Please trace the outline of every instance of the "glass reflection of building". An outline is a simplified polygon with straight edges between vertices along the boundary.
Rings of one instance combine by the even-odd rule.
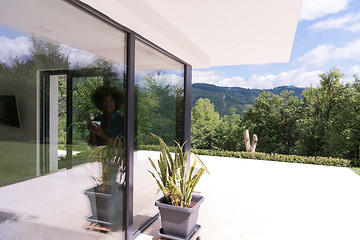
[[[101,113],[91,103],[90,95],[98,86],[111,86],[119,88],[124,93],[122,101],[124,105],[117,111],[126,118],[123,126],[125,134],[124,139],[127,166],[124,190],[121,200],[122,210],[115,213],[120,215],[121,223],[111,229],[114,239],[130,239],[136,235],[157,217],[157,210],[154,206],[154,201],[158,198],[156,185],[147,172],[149,167],[147,158],[158,154],[147,149],[156,142],[149,133],[155,133],[161,137],[170,145],[176,140],[181,142],[189,138],[189,106],[190,101],[185,99],[191,67],[156,47],[133,32],[110,20],[94,17],[96,11],[88,12],[60,0],[22,1],[22,8],[27,9],[19,15],[7,14],[19,10],[18,1],[6,1],[6,9],[1,6],[0,15],[0,200],[0,219],[5,219],[1,224],[19,224],[19,235],[23,229],[48,228],[50,234],[62,234],[69,237],[97,235],[97,231],[85,230],[89,223],[87,219],[91,215],[90,204],[84,191],[95,184],[93,178],[101,177],[101,164],[89,161],[89,156],[94,148],[89,145],[89,132],[86,126],[92,117]]]

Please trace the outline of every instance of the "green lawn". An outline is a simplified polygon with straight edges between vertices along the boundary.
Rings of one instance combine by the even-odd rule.
[[[351,167],[352,170],[359,175],[360,175],[360,167]]]
[[[4,141],[0,141],[0,187],[14,183],[30,179],[36,177],[36,167],[37,169],[36,160],[36,143],[18,142]],[[67,168],[71,168],[72,166],[88,162],[88,156],[92,149],[88,146],[83,144],[82,146],[74,146],[74,151],[82,151],[68,163],[65,158],[58,162],[58,169]]]
[[[0,186],[2,186],[29,179],[36,177],[36,144],[34,143],[17,142],[1,141],[0,144]]]
[[[3,186],[22,181],[36,177],[36,144],[34,143],[18,142],[0,141],[0,187]],[[91,150],[88,146],[74,147],[77,150],[81,150],[81,154],[80,154],[72,159],[71,164],[72,166],[84,163],[88,161],[88,155]],[[352,170],[360,176],[360,168],[351,167]],[[59,169],[66,167],[66,165],[63,161],[59,161]]]

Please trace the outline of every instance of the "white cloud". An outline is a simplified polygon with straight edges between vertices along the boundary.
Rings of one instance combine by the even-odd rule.
[[[193,77],[192,82],[195,83],[205,83],[223,87],[238,87],[243,81],[244,83],[244,78],[239,76],[235,76],[230,78],[225,78],[222,72],[214,71],[208,70],[210,71],[198,71],[194,70],[193,73]]]
[[[231,87],[240,87],[252,89],[269,89],[280,86],[289,86],[293,85],[299,87],[305,87],[316,86],[319,81],[319,75],[325,71],[319,70],[309,71],[305,68],[300,68],[282,72],[278,74],[266,74],[268,75],[255,74],[251,75],[248,79],[240,76],[235,76],[230,78],[226,78],[222,75],[217,72],[213,71],[193,71],[193,83],[204,83],[213,84],[218,86]]]
[[[298,61],[302,62],[309,67],[311,65],[316,66],[323,66],[328,62],[332,60],[344,60],[348,59],[359,60],[360,58],[360,39],[347,43],[341,47],[337,47],[332,44],[324,44],[317,47],[309,51],[302,56],[298,58]]]
[[[237,76],[236,76],[229,78],[225,78],[219,81],[218,82],[218,86],[234,87],[238,87],[240,82],[241,83],[244,82],[245,79],[243,77]]]
[[[351,76],[355,75],[353,74],[360,75],[360,65],[354,65],[350,67],[348,71],[348,74]]]
[[[348,14],[338,17],[329,18],[329,19],[317,22],[308,28],[311,31],[320,31],[330,29],[342,29],[353,32],[357,32],[360,31],[360,13],[356,14]]]
[[[218,85],[219,80],[223,80],[224,78],[224,77],[222,72],[212,71],[211,70],[207,71],[201,71],[193,70],[192,73],[192,82],[195,83],[206,83],[211,84]]]
[[[263,75],[253,74],[246,83],[247,83],[247,88],[269,89],[280,86],[290,86],[305,87],[316,86],[319,81],[319,74],[323,72],[322,70],[307,71],[305,67],[300,69],[295,69],[287,71],[282,72],[278,74],[273,74]]]
[[[18,37],[14,39],[11,39],[4,36],[0,36],[0,61],[5,61],[3,62],[11,63],[15,57],[20,57],[27,56],[31,55],[31,51],[33,48],[33,44],[30,38],[23,36]],[[70,47],[66,45],[62,45],[61,50],[64,54],[69,55],[69,60],[72,66],[79,66],[83,67],[87,66],[94,61],[95,55]]]
[[[328,14],[337,13],[341,11],[346,9],[348,5],[351,0],[303,0],[302,11],[301,9],[300,19],[305,20],[313,20],[324,16]]]
[[[62,43],[61,48],[62,53],[69,56],[69,60],[71,67],[86,67],[92,63],[96,58],[95,54],[92,54],[79,49],[74,48],[70,46],[63,44]]]
[[[303,62],[305,63],[303,64],[310,65],[321,66],[331,59],[332,58],[331,53],[335,52],[336,48],[334,45],[330,44],[322,44],[324,45],[320,45],[313,49],[307,52],[302,56],[298,57],[298,61]]]
[[[352,83],[354,82],[354,78],[353,75],[355,75],[355,74],[359,76],[360,74],[360,65],[354,65],[349,67],[348,66],[347,70],[343,68],[341,68],[341,72],[344,73],[344,77],[341,80],[342,83],[344,84],[348,83]]]
[[[11,61],[16,57],[20,57],[28,55],[31,53],[32,45],[32,44],[31,40],[27,37],[22,36],[14,39],[12,39],[2,36],[0,36],[0,61],[2,61],[6,62]]]
[[[350,67],[349,68],[346,75],[345,76],[343,80],[344,83],[353,83],[354,81],[354,77],[352,76],[357,75],[359,78],[360,76],[360,65],[354,65]]]
[[[352,32],[360,32],[360,21],[359,23],[355,23],[348,27],[347,28],[346,30],[348,30]]]
[[[184,78],[182,74],[170,73],[167,74],[167,79],[168,83],[169,83],[173,86],[179,87],[183,85],[183,80]]]

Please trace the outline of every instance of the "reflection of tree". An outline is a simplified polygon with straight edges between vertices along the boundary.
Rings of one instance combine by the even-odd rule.
[[[30,133],[20,138],[35,139],[36,120],[34,120],[36,116],[36,80],[38,71],[47,71],[60,70],[61,74],[57,76],[58,84],[58,107],[59,141],[60,144],[65,144],[66,128],[66,112],[67,96],[68,92],[67,87],[67,78],[71,76],[73,86],[72,95],[72,100],[74,105],[73,112],[73,128],[74,132],[73,137],[75,142],[83,141],[86,145],[88,131],[85,127],[91,116],[99,113],[92,104],[90,98],[91,92],[97,87],[105,83],[112,85],[117,86],[123,90],[123,76],[119,77],[119,70],[114,69],[114,65],[106,61],[97,59],[85,69],[80,69],[70,70],[69,52],[65,51],[58,45],[38,39],[32,38],[33,47],[31,50],[31,55],[13,58],[6,63],[0,61],[0,82],[2,85],[1,90],[2,94],[18,94],[19,106],[23,111],[21,115],[23,121],[28,121],[24,127],[25,131]],[[49,91],[45,87],[42,91]],[[46,101],[45,98],[40,101]],[[44,96],[48,96],[47,92]]]
[[[26,107],[32,115],[31,119],[36,119],[36,100],[35,96],[36,90],[36,75],[37,71],[52,70],[64,70],[64,75],[58,75],[58,112],[59,134],[59,143],[65,144],[66,128],[66,97],[68,93],[67,86],[68,77],[66,71],[70,72],[83,71],[73,76],[72,81],[73,86],[72,93],[74,107],[73,110],[73,137],[74,143],[81,141],[86,143],[88,131],[85,126],[91,115],[97,115],[98,111],[95,109],[90,100],[90,93],[98,86],[107,84],[118,87],[124,91],[124,72],[117,70],[115,66],[109,62],[97,59],[86,68],[70,70],[69,52],[65,51],[58,45],[32,38],[33,48],[31,51],[31,55],[20,58],[13,59],[11,63],[0,63],[0,81],[2,84],[2,92],[8,93],[7,89],[18,89],[15,91],[24,93],[29,92],[34,96],[32,100],[26,103]],[[161,137],[168,144],[172,145],[174,139],[181,141],[183,133],[183,123],[184,91],[183,86],[177,86],[170,81],[170,75],[163,72],[148,73],[142,80],[141,84],[136,86],[137,101],[136,110],[138,141],[139,144],[156,144],[156,141],[149,134],[154,133]],[[25,128],[32,129],[31,138],[35,138],[36,121],[31,121]],[[97,70],[103,74],[94,75],[91,71]],[[23,96],[24,101],[28,100],[29,96]],[[86,70],[91,70],[87,76]]]
[[[9,134],[8,139],[27,140],[34,140],[36,135],[35,131],[36,127],[36,121],[34,120],[36,117],[36,87],[37,71],[45,69],[64,69],[68,68],[70,64],[67,55],[62,52],[61,51],[59,46],[36,39],[32,37],[33,47],[31,51],[31,55],[27,56],[16,57],[5,62],[0,63],[0,76],[1,90],[2,94],[9,94],[16,95],[18,101],[20,114],[21,114],[20,119],[22,122],[22,129],[18,136],[14,136],[12,131],[6,131]]]
[[[161,137],[166,143],[172,145],[178,136],[177,132],[179,121],[182,129],[183,111],[176,112],[177,108],[183,107],[183,88],[178,88],[171,84],[166,73],[156,72],[158,73],[150,73],[144,76],[142,80],[144,87],[136,86],[137,92],[137,110],[136,114],[137,120],[137,126],[138,144],[156,144],[156,139],[151,137],[150,133],[154,133]]]
[[[124,91],[124,80],[122,76],[118,78],[118,75],[113,67],[113,65],[105,61],[101,60],[97,60],[88,67],[90,68],[82,69],[81,71],[77,71],[74,78],[72,79],[73,83],[73,103],[76,108],[73,108],[74,134],[74,143],[77,143],[87,141],[89,138],[89,132],[87,129],[87,124],[90,119],[90,117],[94,117],[100,114],[99,110],[95,108],[91,100],[91,93],[98,87],[104,85],[115,86]],[[119,111],[124,115],[124,110],[123,105]]]
[[[70,64],[69,60],[69,56],[61,50],[60,46],[47,42],[34,38],[32,38],[33,46],[33,50],[31,51],[32,55],[32,60],[34,61],[36,70],[44,70],[64,69],[68,69]]]

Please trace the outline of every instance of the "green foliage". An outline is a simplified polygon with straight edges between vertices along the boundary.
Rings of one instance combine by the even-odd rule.
[[[187,165],[188,159],[188,153],[183,152],[183,146],[176,142],[175,151],[174,155],[171,153],[169,148],[161,138],[153,134],[152,135],[159,141],[161,152],[156,166],[154,161],[149,158],[150,163],[155,170],[155,173],[150,171],[149,172],[154,178],[167,201],[172,205],[184,207],[188,207],[191,203],[192,194],[204,171],[208,172],[205,166],[199,158],[195,154],[191,154],[194,160],[194,161],[189,170]],[[198,163],[202,166],[196,171],[195,171],[196,163]]]
[[[200,98],[196,103],[192,110],[191,119],[191,124],[192,126],[191,131],[192,141],[191,143],[193,148],[202,148],[209,149],[214,147],[214,139],[213,135],[215,130],[220,122],[220,118],[218,113],[214,111],[214,106],[208,98],[204,99]]]
[[[0,148],[0,154],[1,152],[0,160],[0,187],[4,186],[36,177],[36,171],[37,167],[35,159],[36,159],[36,152],[37,148],[36,143],[23,142],[15,141],[1,141]]]
[[[346,159],[350,159],[354,164],[359,162],[360,148],[360,78],[354,74],[354,84],[341,84],[342,74],[338,68],[333,68],[320,75],[321,79],[317,87],[310,87],[303,91],[300,98],[293,92],[281,87],[284,91],[276,93],[268,91],[259,94],[253,105],[243,112],[242,116],[237,115],[236,110],[230,109],[230,114],[221,118],[215,123],[210,121],[207,115],[218,116],[216,109],[216,104],[212,104],[209,99],[206,99],[209,111],[205,111],[204,100],[200,98],[194,105],[192,115],[192,148],[240,151],[244,149],[243,136],[243,131],[247,129],[258,136],[257,151],[266,153],[293,154],[307,156],[320,156]],[[208,91],[220,91],[217,87],[210,85],[201,85],[196,87]],[[220,88],[223,94],[226,88]],[[197,115],[193,114],[196,110]]]
[[[243,143],[240,139],[242,139],[244,128],[242,124],[240,115],[236,113],[235,108],[230,109],[231,115],[226,115],[221,119],[219,124],[216,127],[213,135],[214,141],[214,149],[221,149],[234,151],[245,148]]]
[[[354,85],[349,84],[345,85],[339,83],[343,75],[338,69],[334,68],[329,71],[320,75],[321,79],[318,88],[309,88],[303,92],[303,112],[304,114],[299,122],[298,127],[301,133],[298,144],[299,145],[298,152],[303,155],[328,156],[338,157],[352,159],[354,158],[359,159],[359,138],[357,135],[359,132],[358,122],[359,116],[359,100],[356,88],[356,78]]]
[[[196,102],[201,98],[207,98],[214,104],[214,108],[216,112],[218,112],[221,117],[232,114],[230,110],[231,108],[235,108],[237,114],[242,115],[243,111],[247,109],[253,105],[258,95],[264,91],[260,89],[250,89],[238,87],[221,87],[209,84],[201,83],[192,84],[192,101],[191,106],[194,107]],[[274,94],[279,94],[284,91],[294,91],[294,96],[300,97],[301,92],[305,89],[292,86],[284,86],[280,87],[276,87],[275,89],[266,90]]]
[[[102,193],[110,193],[118,191],[120,187],[125,184],[126,164],[126,159],[125,150],[123,146],[123,139],[119,138],[116,138],[111,145],[96,146],[90,156],[90,161],[97,161],[101,163],[102,170],[100,179],[92,176],[97,185],[97,190]],[[116,180],[119,179],[119,182]]]
[[[32,54],[33,60],[35,64],[35,69],[38,70],[38,69],[45,70],[64,69],[68,69],[68,68],[70,64],[69,59],[69,55],[65,53],[62,52],[59,45],[52,44],[52,43],[40,40],[33,37],[32,39],[33,45]]]
[[[345,159],[336,158],[318,157],[310,157],[295,155],[288,155],[267,153],[257,152],[253,153],[242,151],[213,150],[207,149],[192,149],[192,153],[199,155],[219,156],[224,157],[229,157],[249,159],[263,160],[285,162],[299,163],[332,166],[337,166],[344,167],[355,166],[359,166],[356,162]],[[144,145],[141,149],[145,150],[160,151],[159,145]],[[170,151],[174,151],[171,149],[170,147]]]
[[[163,139],[167,144],[171,144],[174,139],[181,140],[182,136],[181,132],[183,115],[183,87],[175,84],[171,82],[169,74],[166,72],[150,72],[143,76],[137,85],[135,86],[136,90],[135,116],[136,120],[137,140],[138,145],[149,144],[156,144],[156,139],[151,137],[150,133],[155,133]]]
[[[278,95],[273,94],[269,92],[264,92],[259,95],[254,104],[254,105],[244,112],[243,118],[243,122],[245,129],[249,129],[249,131],[255,133],[259,138],[257,149],[264,152],[271,152],[288,154],[293,153],[298,134],[296,126],[300,113],[300,100],[292,95],[293,92],[284,91]]]
[[[317,157],[309,157],[294,155],[273,154],[257,152],[253,153],[249,152],[245,152],[223,151],[219,150],[199,149],[193,149],[192,152],[201,155],[218,156],[227,157],[231,157],[249,159],[263,160],[272,161],[284,162],[297,163],[310,164],[330,166],[347,167],[351,166],[350,160],[337,158]]]
[[[360,175],[360,168],[358,167],[352,167],[351,170],[353,170],[356,174]]]
[[[73,84],[73,104],[75,107],[73,110],[73,117],[74,121],[73,130],[75,132],[74,137],[74,141],[83,141],[89,139],[89,132],[87,129],[87,124],[89,121],[91,116],[96,116],[100,114],[99,110],[95,108],[91,100],[91,94],[95,89],[103,84],[103,77],[84,77],[82,78],[78,78],[74,79]]]

